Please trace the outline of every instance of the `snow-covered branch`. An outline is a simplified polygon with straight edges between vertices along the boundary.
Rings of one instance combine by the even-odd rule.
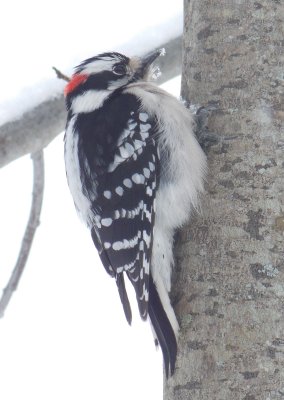
[[[0,127],[0,167],[4,166],[20,157],[30,153],[35,153],[48,145],[58,134],[64,130],[66,115],[63,95],[59,97],[51,99],[40,104],[33,109],[25,113],[20,119],[6,123]],[[181,37],[179,37],[159,46],[166,48],[166,56],[159,59],[159,63],[162,74],[157,83],[162,83],[176,76],[181,73]]]
[[[31,208],[29,218],[23,238],[17,261],[8,283],[4,290],[1,298],[0,299],[0,318],[3,317],[4,313],[15,290],[16,290],[27,261],[33,241],[36,230],[40,222],[40,215],[42,206],[44,187],[44,161],[43,150],[40,150],[31,156],[33,163],[33,188]]]

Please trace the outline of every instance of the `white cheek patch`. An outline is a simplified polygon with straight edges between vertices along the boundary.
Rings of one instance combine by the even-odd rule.
[[[72,109],[75,114],[78,113],[87,113],[95,110],[101,107],[104,102],[107,98],[109,96],[110,92],[106,90],[99,90],[101,91],[93,90],[89,90],[87,91],[81,95],[75,97],[72,102]]]

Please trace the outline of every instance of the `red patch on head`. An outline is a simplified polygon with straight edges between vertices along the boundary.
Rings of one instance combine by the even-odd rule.
[[[64,95],[66,96],[71,93],[74,89],[82,83],[83,83],[87,80],[88,76],[87,74],[74,74],[71,79],[65,87],[64,91]]]

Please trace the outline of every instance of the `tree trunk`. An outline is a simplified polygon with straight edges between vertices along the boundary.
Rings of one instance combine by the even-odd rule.
[[[165,400],[223,399],[262,400],[284,399],[284,191],[284,109],[284,68],[284,5],[282,0],[262,0],[258,2],[241,0],[185,0],[185,15],[182,96],[191,103],[204,105],[211,103],[217,107],[210,119],[210,130],[226,137],[221,143],[211,148],[208,156],[209,172],[201,215],[194,215],[188,227],[181,232],[176,251],[177,258],[176,277],[173,287],[173,299],[181,327],[177,368],[174,376],[165,382]]]

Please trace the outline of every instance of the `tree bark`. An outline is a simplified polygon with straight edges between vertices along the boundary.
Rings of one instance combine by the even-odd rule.
[[[194,215],[189,226],[180,233],[176,251],[177,264],[175,281],[173,287],[173,299],[181,327],[177,368],[174,376],[165,382],[165,400],[223,399],[262,400],[284,399],[284,159],[283,153],[284,147],[284,79],[283,71],[284,57],[284,4],[279,0],[262,0],[258,2],[241,0],[185,0],[185,10],[182,97],[194,104],[214,104],[217,108],[211,115],[209,126],[210,130],[235,139],[222,141],[211,149],[208,156],[209,170],[202,210],[202,215]]]

